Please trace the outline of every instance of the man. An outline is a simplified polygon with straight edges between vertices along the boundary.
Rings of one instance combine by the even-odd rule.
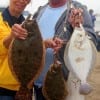
[[[14,77],[11,72],[9,68],[8,61],[8,49],[11,42],[14,38],[16,38],[25,39],[27,35],[27,31],[24,29],[22,29],[20,25],[17,24],[21,24],[24,20],[24,18],[22,14],[22,13],[27,5],[29,4],[31,0],[9,0],[10,2],[9,7],[8,7],[1,13],[0,14],[0,100],[14,100],[14,99],[16,92],[19,88],[19,84],[18,82]]]
[[[94,12],[91,8],[89,11],[91,18],[93,26],[94,27],[95,27],[96,15],[95,17]]]
[[[57,36],[64,40],[69,40],[73,31],[73,30],[75,23],[74,24],[69,20],[68,19],[72,19],[70,18],[67,19],[66,23],[66,29],[68,30],[65,30],[63,26],[64,26],[65,18],[66,20],[67,8],[67,4],[68,0],[49,0],[48,4],[47,4],[44,6],[39,8],[38,12],[33,16],[38,19],[37,20],[37,21],[41,32],[44,39],[50,38],[54,38],[52,37]],[[49,48],[48,48],[46,52],[45,64],[44,69],[41,73],[37,80],[34,83],[34,88],[36,100],[45,100],[45,99],[42,93],[42,87],[44,79],[46,74],[49,69],[50,64],[54,63],[53,62],[53,50]],[[78,8],[78,7],[83,9],[83,21],[84,19],[83,25],[85,29],[89,34],[95,43],[95,37],[93,29],[91,20],[90,19],[89,14],[80,3],[76,2],[72,1],[74,2],[72,2],[74,6]],[[62,62],[62,69],[64,76],[64,77],[67,81],[68,74],[68,71],[64,64],[63,57],[63,56],[65,45],[63,45],[63,46],[59,51],[59,55],[58,59]]]

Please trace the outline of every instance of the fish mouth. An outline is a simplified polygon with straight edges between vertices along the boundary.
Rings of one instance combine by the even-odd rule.
[[[91,85],[87,83],[82,84],[80,85],[80,89],[79,90],[80,94],[85,95],[87,95],[91,93],[93,89]]]

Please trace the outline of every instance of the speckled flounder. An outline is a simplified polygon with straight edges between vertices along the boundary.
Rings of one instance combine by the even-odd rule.
[[[80,93],[85,95],[90,93],[92,89],[90,85],[87,83],[87,79],[89,74],[93,67],[96,60],[96,49],[94,45],[91,41],[89,36],[88,35],[85,31],[82,25],[80,25],[80,28],[75,27],[77,28],[75,28],[69,43],[70,44],[66,46],[64,54],[64,58],[65,64],[73,74],[74,75],[81,81],[81,83],[79,91]]]
[[[28,95],[28,93],[32,87],[34,81],[37,77],[41,71],[43,67],[44,59],[44,54],[45,56],[44,51],[45,50],[44,47],[43,42],[40,31],[39,30],[36,20],[31,20],[27,19],[23,24],[22,27],[26,29],[28,31],[28,35],[26,39],[24,40],[18,39],[14,39],[12,42],[12,43],[10,47],[9,54],[9,62],[10,68],[12,72],[15,77],[19,82],[21,86],[19,92],[17,94],[16,99],[19,100],[31,100],[28,98],[32,98]]]
[[[57,62],[51,65],[49,71],[48,71],[46,76],[45,79],[43,87],[43,91],[42,89],[43,93],[44,97],[45,95],[46,100],[65,100],[66,97],[68,93],[67,90],[65,83],[65,81],[63,77],[61,66],[61,62],[60,64],[57,60]]]

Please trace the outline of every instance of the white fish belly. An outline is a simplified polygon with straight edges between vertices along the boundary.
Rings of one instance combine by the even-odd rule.
[[[86,82],[86,79],[89,73],[91,68],[94,61],[93,60],[94,51],[93,50],[93,45],[92,47],[93,43],[91,46],[91,43],[87,36],[85,36],[84,31],[80,30],[76,30],[78,29],[74,30],[74,32],[71,38],[69,46],[66,46],[64,54],[64,58],[65,64],[69,69],[69,70],[75,74],[77,78],[79,78],[81,81]]]
[[[66,86],[67,84],[68,89],[68,93],[69,93],[66,99],[67,100],[85,100],[85,96],[79,93],[80,83],[80,81],[73,75],[74,74],[70,72],[69,75],[69,76]]]
[[[82,46],[84,47],[81,49],[78,48],[73,45],[75,44],[70,45],[69,48],[68,55],[71,66],[69,67],[73,67],[72,68],[74,72],[74,74],[75,72],[77,76],[80,80],[81,79],[85,81],[89,71],[91,67],[92,55],[92,49],[91,45],[88,40],[85,40]]]

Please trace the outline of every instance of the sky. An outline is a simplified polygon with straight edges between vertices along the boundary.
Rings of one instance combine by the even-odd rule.
[[[87,6],[89,10],[90,9],[92,8],[93,9],[95,13],[100,13],[100,5],[99,0],[76,0]],[[32,0],[32,2],[27,6],[26,10],[27,10],[32,13],[34,13],[40,5],[45,5],[43,4],[47,3],[48,0]],[[2,2],[0,2],[0,6],[7,6],[9,4],[9,0],[2,0]]]

